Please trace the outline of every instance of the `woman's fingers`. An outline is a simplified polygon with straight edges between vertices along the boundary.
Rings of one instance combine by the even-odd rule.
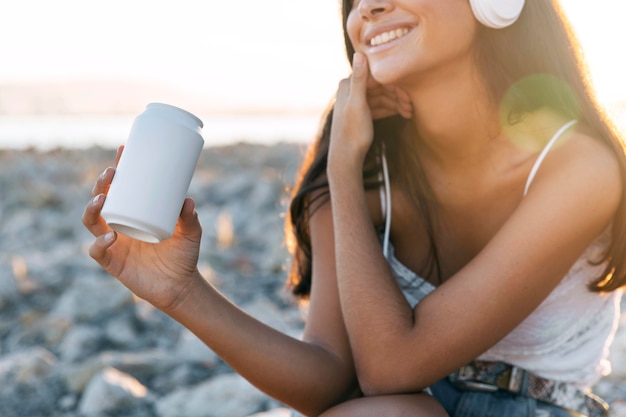
[[[392,116],[398,114],[399,112],[396,99],[387,95],[377,95],[373,96],[368,96],[368,102],[370,106],[372,117],[375,120],[384,118]]]
[[[367,105],[366,101],[369,73],[368,64],[365,57],[362,53],[355,53],[353,60],[353,72],[350,80],[350,99],[354,102],[360,105]]]
[[[83,213],[82,220],[83,225],[96,237],[104,234],[110,230],[105,221],[100,215],[106,196],[106,195],[102,193],[94,196],[87,205]]]
[[[367,92],[367,98],[371,111],[373,119],[379,119],[392,116],[399,114],[405,118],[411,118],[413,111],[411,100],[409,95],[403,90],[399,88],[390,86],[384,86],[377,82],[370,76],[368,81]]]
[[[115,168],[108,167],[98,177],[92,191],[92,198],[88,203],[83,213],[82,220],[84,226],[95,236],[99,236],[109,231],[110,230],[103,219],[100,215],[108,190],[115,172]]]
[[[115,162],[115,166],[117,167],[119,163],[121,157],[124,149],[124,145],[120,145],[117,150]]]
[[[355,53],[353,64],[353,72],[350,78],[341,81],[337,92],[335,107],[335,114],[340,114],[344,117],[347,116],[351,119],[358,114],[360,115],[365,112],[369,113],[369,106],[367,100],[367,93],[368,71],[366,59],[362,53]]]
[[[182,235],[183,236],[192,240],[200,240],[202,232],[202,230],[195,207],[195,203],[193,199],[188,197],[184,200],[178,224]]]
[[[331,130],[331,143],[329,151],[329,165],[341,166],[345,160],[356,162],[363,158],[370,146],[373,138],[373,129],[372,118],[367,96],[369,70],[366,58],[362,53],[356,52],[353,59],[353,71],[351,77],[340,81],[333,111],[333,120]]]
[[[411,99],[407,92],[399,88],[394,88],[394,91],[398,107],[399,113],[405,118],[409,119],[413,117],[413,107]]]
[[[92,197],[101,194],[106,193],[112,181],[113,177],[115,173],[115,169],[111,167],[108,167],[99,175],[93,188],[91,193]]]
[[[109,231],[110,230],[103,219],[100,214],[105,199],[115,173],[115,168],[112,167],[108,167],[99,175],[92,189],[91,194],[92,198],[87,205],[84,211],[82,218],[83,225],[95,236],[99,236]],[[116,158],[116,166],[119,161],[123,147],[122,145],[118,150]]]
[[[89,255],[100,264],[103,268],[107,269],[109,267],[111,260],[111,254],[109,250],[110,246],[114,243],[117,238],[117,233],[110,231],[97,237],[89,249]]]

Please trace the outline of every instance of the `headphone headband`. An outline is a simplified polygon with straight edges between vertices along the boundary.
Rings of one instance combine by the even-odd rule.
[[[517,20],[521,13],[524,6],[525,0],[470,0],[470,4],[475,17],[480,23],[488,27],[498,29],[512,25]]]

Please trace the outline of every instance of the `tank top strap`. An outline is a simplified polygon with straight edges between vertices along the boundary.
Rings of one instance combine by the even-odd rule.
[[[552,137],[543,149],[534,164],[530,172],[526,182],[523,195],[526,195],[541,165],[549,151],[562,135],[568,129],[572,126],[578,122],[575,120],[571,120],[562,126]]]

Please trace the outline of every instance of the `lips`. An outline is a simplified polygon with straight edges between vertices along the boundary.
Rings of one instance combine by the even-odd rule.
[[[369,46],[377,46],[385,44],[394,40],[402,37],[406,35],[410,32],[412,28],[406,27],[402,28],[399,28],[383,32],[376,35],[372,37],[369,41]]]

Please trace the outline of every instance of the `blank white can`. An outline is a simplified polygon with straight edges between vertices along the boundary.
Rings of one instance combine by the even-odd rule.
[[[157,243],[172,236],[176,224],[204,143],[202,135],[203,122],[191,113],[171,105],[159,103],[152,103],[135,119],[102,210],[101,214],[111,228],[133,238],[152,243]]]

